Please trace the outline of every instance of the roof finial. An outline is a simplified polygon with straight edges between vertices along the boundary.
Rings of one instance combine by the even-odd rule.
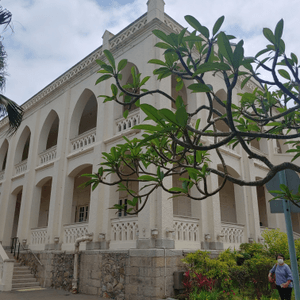
[[[163,22],[164,22],[164,6],[165,4],[164,0],[148,0],[147,4],[148,6],[147,18],[147,22],[149,22],[154,19],[157,18]]]

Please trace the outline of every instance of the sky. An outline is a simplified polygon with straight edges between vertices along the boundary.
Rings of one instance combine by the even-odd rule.
[[[0,5],[9,10],[13,16],[12,31],[9,27],[2,35],[2,41],[8,55],[7,82],[4,94],[19,104],[24,103],[50,83],[102,44],[102,36],[105,30],[116,34],[147,11],[147,0],[1,0]],[[211,29],[215,21],[221,16],[225,15],[225,21],[222,28],[226,33],[235,35],[238,40],[243,39],[245,43],[245,54],[252,57],[267,44],[262,34],[262,28],[267,27],[273,30],[280,19],[284,18],[284,31],[283,38],[286,44],[287,53],[293,52],[300,57],[300,21],[299,17],[300,5],[300,0],[247,0],[165,0],[165,12],[183,26],[188,27],[184,19],[184,15],[192,15],[198,19],[201,24]],[[151,59],[145,56],[145,61]]]

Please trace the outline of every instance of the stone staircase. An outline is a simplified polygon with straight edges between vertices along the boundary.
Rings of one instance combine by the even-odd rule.
[[[21,266],[20,263],[15,260],[13,274],[12,287],[12,291],[22,290],[35,289],[41,289],[39,282],[38,283],[36,279],[27,266]],[[10,259],[14,259],[14,257],[11,253],[7,251],[6,253]]]

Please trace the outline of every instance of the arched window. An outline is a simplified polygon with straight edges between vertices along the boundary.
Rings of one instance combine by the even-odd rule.
[[[134,69],[136,74],[139,72],[136,66],[133,64],[129,62],[128,62],[126,66],[122,71],[122,79],[120,82],[121,86],[127,85],[129,84],[133,84],[133,81],[132,68]],[[130,112],[136,110],[138,107],[134,104],[130,105],[132,106],[123,106],[123,112],[127,110]],[[127,91],[135,94],[139,94],[140,93],[140,89],[136,90],[132,88],[126,88]],[[127,95],[123,95],[123,102],[128,102],[132,100],[132,98],[131,97]]]
[[[21,161],[23,161],[27,159],[28,159],[29,150],[30,142],[30,138],[31,134],[29,134],[24,145],[23,151],[22,153],[22,157]]]
[[[2,145],[0,149],[0,165],[1,169],[0,171],[1,171],[5,170],[6,166],[8,151],[8,142],[9,141],[5,140]]]
[[[229,128],[227,124],[222,120],[218,120],[215,124],[216,125],[216,129],[221,132],[228,132],[229,130]],[[213,108],[220,112],[223,116],[226,112],[226,109],[215,99],[213,99]],[[222,89],[223,90],[219,90],[216,94],[216,97],[222,101],[225,101],[227,98],[226,92]],[[215,118],[220,117],[215,113],[213,113],[213,118]]]
[[[15,154],[14,163],[15,165],[27,159],[29,155],[30,145],[30,141],[31,133],[30,129],[26,126],[21,134],[16,147]]]
[[[78,134],[79,135],[96,127],[97,123],[97,101],[95,95],[91,95],[88,101],[85,106],[81,116],[79,125]]]
[[[55,119],[53,122],[48,135],[46,147],[46,150],[51,148],[57,145],[58,132],[59,126],[59,119],[57,115]]]

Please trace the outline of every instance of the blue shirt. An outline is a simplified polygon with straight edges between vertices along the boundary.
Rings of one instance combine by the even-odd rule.
[[[285,264],[281,266],[279,264],[275,264],[271,270],[270,269],[270,273],[275,273],[276,277],[276,285],[280,285],[287,282],[289,280],[293,281],[292,273],[288,265],[286,264]],[[288,287],[292,288],[293,287],[292,282],[291,282]]]

